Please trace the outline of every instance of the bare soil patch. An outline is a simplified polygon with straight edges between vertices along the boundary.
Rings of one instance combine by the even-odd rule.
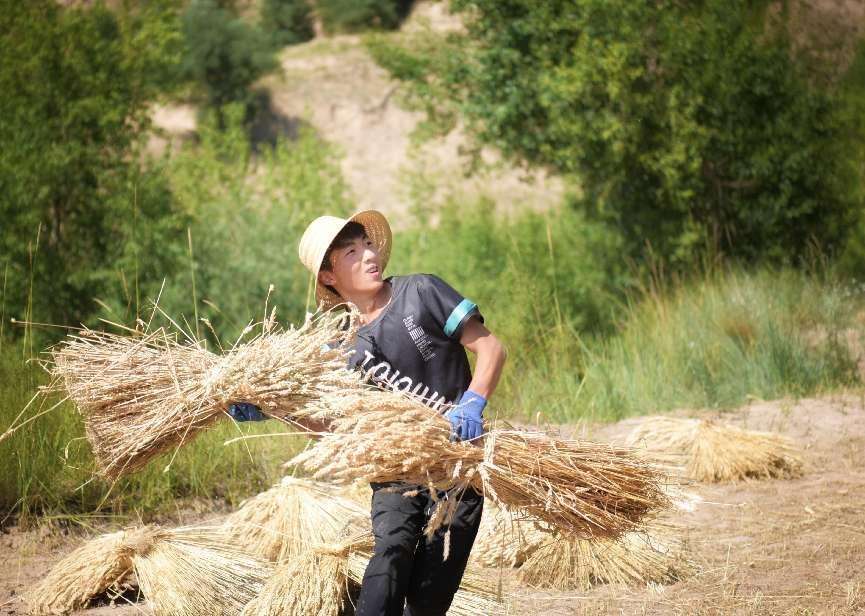
[[[693,512],[678,511],[673,516],[681,525],[691,557],[699,565],[696,574],[671,585],[638,588],[604,585],[587,592],[552,593],[519,586],[512,571],[489,573],[500,578],[504,589],[514,594],[514,614],[560,615],[575,614],[822,614],[852,615],[865,613],[865,401],[862,396],[840,395],[815,399],[756,402],[735,411],[715,414],[725,421],[751,429],[778,431],[793,438],[801,445],[806,466],[803,477],[791,480],[753,481],[724,485],[694,485],[687,488],[699,500]],[[47,523],[39,529],[24,531],[13,528],[0,537],[0,614],[24,614],[20,594],[81,541],[81,533],[70,535]],[[621,440],[639,419],[630,419],[610,425],[561,426],[562,433],[611,441]],[[129,606],[120,598],[117,607],[103,605],[80,612],[89,616],[139,614],[143,606]],[[205,512],[180,513],[174,524],[218,518],[223,512]],[[682,411],[677,415],[688,416],[707,414]]]

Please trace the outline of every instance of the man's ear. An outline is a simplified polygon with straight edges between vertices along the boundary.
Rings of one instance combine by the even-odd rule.
[[[335,278],[334,273],[330,271],[323,270],[319,272],[318,277],[320,283],[327,286],[333,286],[335,282]]]

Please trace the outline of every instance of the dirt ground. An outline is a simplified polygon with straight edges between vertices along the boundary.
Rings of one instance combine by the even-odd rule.
[[[755,481],[725,485],[692,485],[687,488],[699,501],[692,512],[676,512],[689,557],[698,565],[694,574],[671,585],[638,588],[604,585],[587,592],[549,593],[518,586],[512,573],[489,572],[499,577],[512,597],[514,615],[625,614],[865,614],[865,400],[860,396],[838,396],[796,401],[754,402],[746,407],[722,414],[722,420],[752,429],[779,431],[794,438],[802,448],[806,471],[800,479]],[[48,524],[37,530],[21,531],[12,527],[0,537],[0,614],[24,614],[21,593],[82,539],[68,536]],[[613,441],[621,440],[640,419],[632,419],[605,426],[561,426],[564,434]],[[91,616],[124,616],[148,611],[141,605],[102,605],[79,613]],[[177,522],[201,521],[208,514],[196,511],[181,515]]]

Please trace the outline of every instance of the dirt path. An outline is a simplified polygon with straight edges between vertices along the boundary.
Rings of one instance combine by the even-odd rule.
[[[803,478],[784,481],[756,481],[731,485],[695,486],[690,490],[702,500],[692,513],[678,513],[690,555],[699,567],[695,575],[672,585],[634,588],[607,585],[582,593],[555,593],[541,592],[516,585],[512,573],[503,574],[505,586],[515,594],[513,614],[551,615],[589,614],[865,614],[865,401],[860,397],[842,396],[829,398],[759,403],[723,415],[723,420],[754,429],[775,430],[793,437],[802,445],[807,468]],[[0,614],[23,614],[20,593],[42,575],[80,540],[46,530],[21,532],[14,529],[0,537]],[[637,421],[633,419],[606,426],[585,427],[562,426],[562,431],[603,440],[620,440]],[[80,612],[89,616],[140,614],[142,606],[117,606],[104,606]]]

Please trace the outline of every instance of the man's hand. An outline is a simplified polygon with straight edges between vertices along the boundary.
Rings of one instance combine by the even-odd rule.
[[[261,421],[269,418],[261,412],[260,408],[253,404],[252,403],[234,403],[229,406],[228,413],[234,420],[239,422],[252,421]]]
[[[468,389],[463,395],[457,405],[448,412],[447,416],[451,424],[453,438],[462,441],[469,441],[482,436],[484,432],[482,415],[487,402],[486,398]]]

